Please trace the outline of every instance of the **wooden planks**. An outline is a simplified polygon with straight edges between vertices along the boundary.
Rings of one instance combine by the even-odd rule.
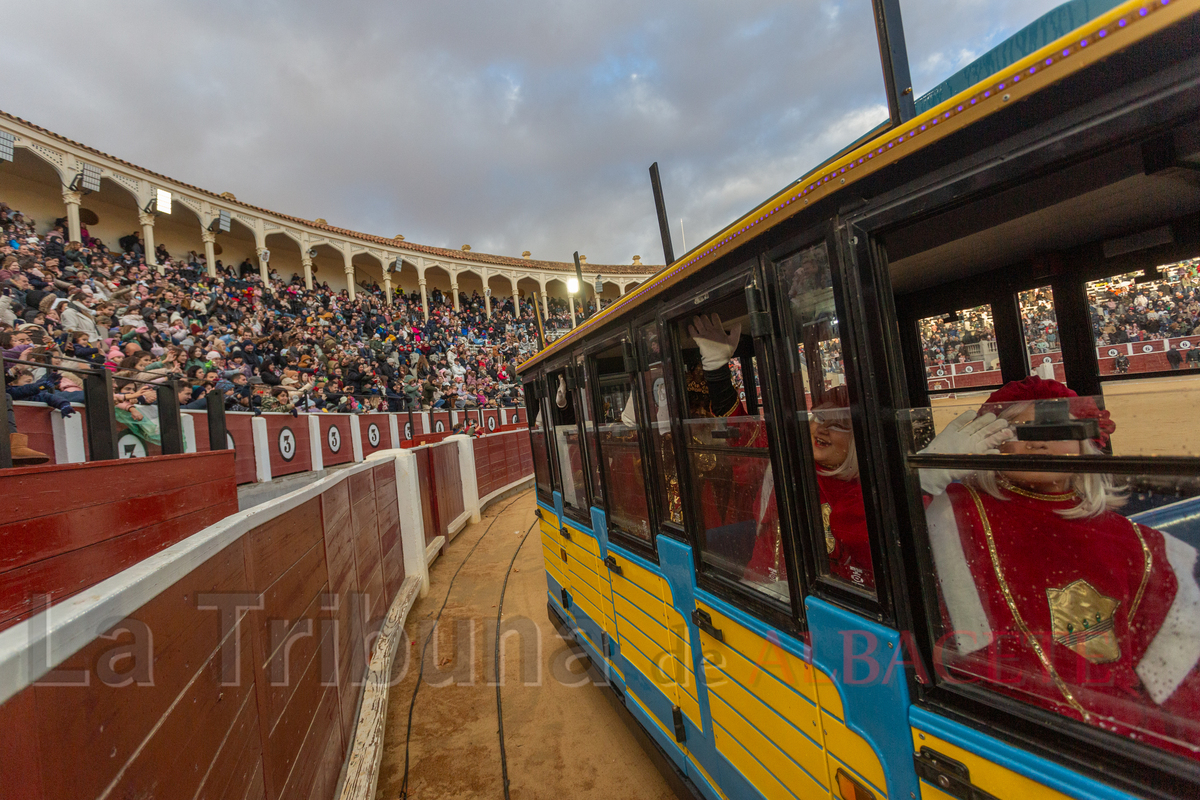
[[[0,628],[7,627],[45,607],[47,598],[56,602],[84,590],[237,511],[232,453],[216,452],[10,470],[0,475],[0,490],[7,500],[0,509],[0,541],[5,542],[0,558]]]

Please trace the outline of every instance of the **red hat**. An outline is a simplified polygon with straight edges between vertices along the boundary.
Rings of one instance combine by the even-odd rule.
[[[1024,401],[1068,399],[1070,412],[1075,419],[1096,419],[1101,433],[1094,441],[1101,447],[1105,447],[1116,426],[1107,410],[1099,408],[1091,397],[1081,397],[1073,390],[1058,381],[1043,379],[1037,376],[1031,376],[1019,381],[1011,381],[990,395],[987,400],[980,408],[978,414],[991,413],[999,415],[1005,404]]]

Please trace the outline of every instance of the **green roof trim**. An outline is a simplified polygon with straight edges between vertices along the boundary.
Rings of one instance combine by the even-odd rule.
[[[1122,0],[1070,0],[1023,28],[983,55],[939,84],[915,101],[916,111],[919,115],[997,73],[1118,6]]]

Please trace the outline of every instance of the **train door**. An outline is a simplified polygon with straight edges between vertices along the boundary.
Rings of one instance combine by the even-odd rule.
[[[683,388],[676,434],[680,443],[682,500],[695,549],[689,571],[692,608],[686,618],[693,638],[704,736],[688,749],[729,797],[828,797],[832,784],[825,749],[826,732],[831,726],[823,722],[812,655],[803,633],[795,514],[780,435],[777,366],[771,343],[773,335],[763,302],[757,271],[753,268],[666,311],[676,383]],[[863,760],[843,747],[845,761],[856,764]],[[667,571],[668,553],[660,538],[660,554]]]
[[[549,600],[565,612],[567,601],[566,591],[568,586],[566,557],[559,531],[559,516],[553,464],[546,431],[548,415],[545,378],[540,371],[526,375],[524,390],[535,477],[535,486]]]
[[[688,715],[699,725],[694,683],[680,677],[691,674],[691,662],[681,663],[684,647],[679,638],[687,635],[677,614],[667,610],[671,595],[657,562],[654,515],[649,497],[642,404],[638,398],[636,376],[637,362],[626,330],[598,344],[590,353],[591,381],[597,416],[597,456],[607,500],[602,518],[598,516],[596,528],[605,560],[600,587],[604,602],[611,611],[611,657],[624,685],[628,707],[681,767],[685,767],[683,716]]]

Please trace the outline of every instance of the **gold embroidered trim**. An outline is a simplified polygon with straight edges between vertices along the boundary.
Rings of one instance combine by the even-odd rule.
[[[1133,620],[1144,594],[1152,570],[1153,562],[1152,552],[1148,546],[1138,524],[1128,519],[1138,539],[1143,551],[1144,559],[1144,574],[1140,585],[1127,616],[1127,625],[1132,631]]]
[[[1035,492],[1017,486],[1007,479],[1002,478],[998,478],[997,482],[1006,490],[1014,494],[1024,497],[1037,500],[1051,502],[1060,502],[1074,499],[1078,499],[1079,495],[1076,490],[1071,490],[1070,492],[1049,494]]]
[[[1007,605],[1020,631],[1025,635],[1038,658],[1069,705],[1081,714],[1085,721],[1091,722],[1091,716],[1076,699],[1073,694],[1054,668],[1040,643],[1031,632],[1020,614],[1003,573],[989,520],[978,492],[971,486],[965,485],[974,502],[983,527],[991,561],[998,583]]]

